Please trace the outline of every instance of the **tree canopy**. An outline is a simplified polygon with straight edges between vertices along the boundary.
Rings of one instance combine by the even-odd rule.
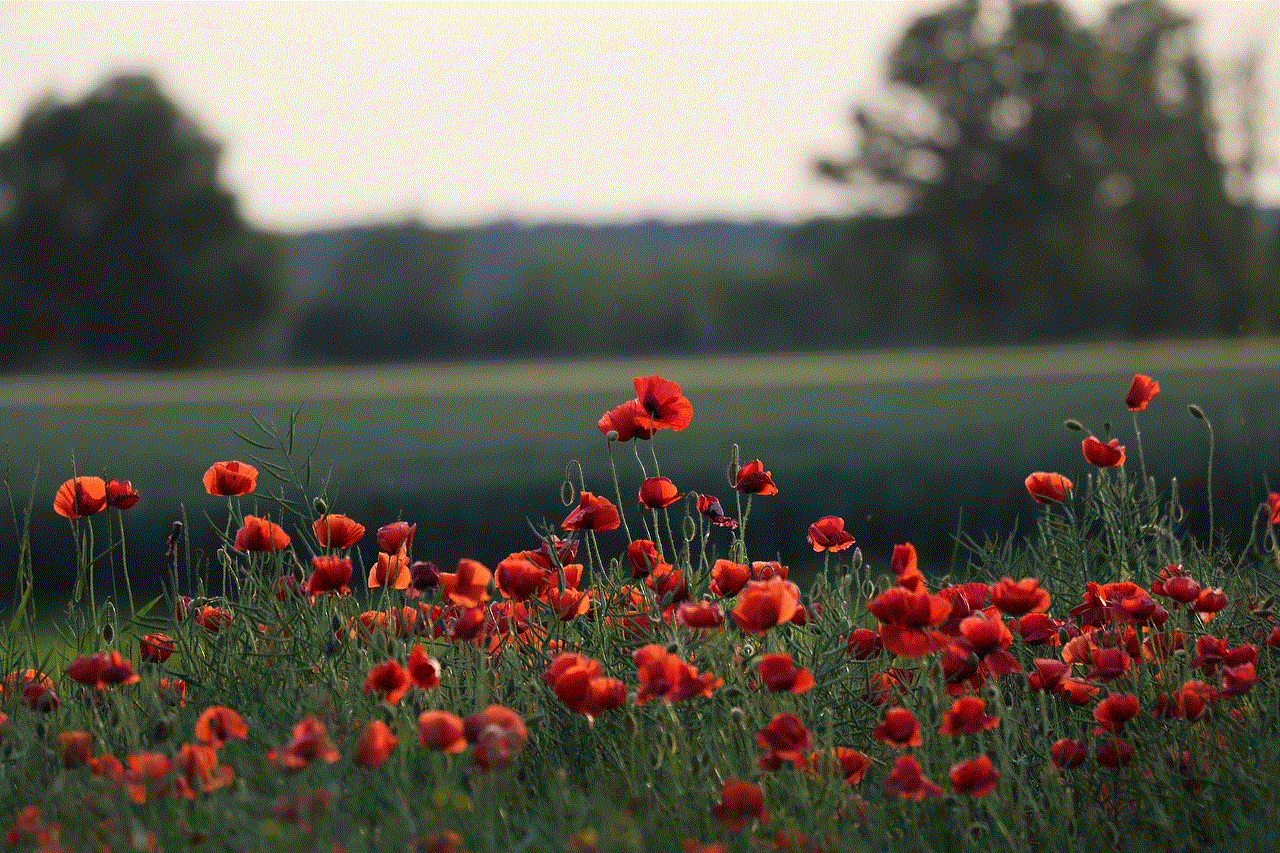
[[[284,240],[246,224],[233,195],[219,181],[220,146],[148,76],[128,73],[108,80],[74,103],[47,98],[32,106],[12,136],[0,143],[0,292],[11,311],[8,335],[0,339],[0,363],[9,367],[112,366],[172,367],[241,360],[254,352],[265,325],[276,316],[288,296],[288,254]]]

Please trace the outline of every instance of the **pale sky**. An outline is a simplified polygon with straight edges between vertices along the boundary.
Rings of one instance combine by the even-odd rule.
[[[920,0],[855,0],[851,2],[458,2],[452,3],[0,2],[0,136],[11,135],[24,111],[42,93],[77,99],[114,71],[146,70],[224,146],[222,175],[253,222],[288,230],[411,217],[430,222],[469,224],[507,216],[531,220],[623,221],[652,216],[680,220],[706,217],[795,219],[852,212],[857,201],[849,191],[814,177],[813,159],[851,150],[850,110],[854,104],[884,97],[885,56],[912,18],[947,4]],[[1199,19],[1198,48],[1212,71],[1253,47],[1265,47],[1269,157],[1260,182],[1261,201],[1280,206],[1280,95],[1280,2],[1175,0],[1170,5]],[[1092,25],[1110,4],[1102,0],[1067,0],[1081,21]]]

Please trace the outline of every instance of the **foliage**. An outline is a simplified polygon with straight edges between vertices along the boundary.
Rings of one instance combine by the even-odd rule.
[[[678,386],[656,375],[635,378],[636,397],[604,413],[609,476],[597,485],[574,465],[562,491],[564,522],[537,527],[492,569],[466,558],[452,572],[414,559],[414,525],[393,521],[374,532],[337,515],[310,483],[311,457],[291,426],[247,435],[250,462],[213,462],[202,478],[217,554],[202,557],[188,530],[171,534],[166,594],[147,604],[97,598],[93,583],[130,571],[122,541],[133,487],[106,485],[107,508],[79,501],[76,478],[59,488],[80,579],[67,606],[62,643],[42,645],[25,598],[5,635],[0,743],[7,779],[0,812],[12,816],[5,841],[17,849],[156,848],[395,850],[928,850],[1231,849],[1272,838],[1280,807],[1270,780],[1280,755],[1276,717],[1280,493],[1260,506],[1241,551],[1202,546],[1179,525],[1177,506],[1147,481],[1137,410],[1127,456],[1038,507],[1030,536],[971,548],[963,575],[925,579],[910,544],[900,544],[888,566],[867,564],[838,517],[815,519],[808,538],[824,567],[802,595],[782,562],[748,552],[745,532],[759,507],[792,487],[781,465],[734,459],[736,490],[715,508],[694,492],[668,508],[639,509],[617,487],[619,466],[659,477],[659,448],[678,447],[695,409]]]
[[[148,76],[126,74],[109,79],[80,100],[66,104],[50,97],[35,104],[0,149],[0,289],[6,304],[23,306],[10,317],[9,332],[0,343],[0,363],[11,366],[66,365],[172,367],[240,361],[255,353],[256,340],[287,300],[291,261],[283,238],[248,226],[238,210],[235,198],[218,180],[220,146]]]

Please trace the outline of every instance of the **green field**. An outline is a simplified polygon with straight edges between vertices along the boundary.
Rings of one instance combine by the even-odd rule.
[[[139,586],[161,573],[164,536],[185,508],[194,546],[211,549],[216,541],[202,515],[221,517],[221,502],[204,494],[199,477],[213,460],[264,455],[235,436],[236,431],[267,442],[253,420],[285,430],[296,412],[296,459],[311,458],[308,498],[323,493],[333,507],[375,527],[400,517],[419,523],[415,554],[449,566],[465,555],[489,564],[530,543],[529,523],[563,519],[558,489],[568,462],[581,461],[589,489],[611,495],[606,446],[594,423],[603,411],[633,395],[631,376],[656,372],[680,383],[696,411],[690,428],[656,438],[662,471],[683,489],[732,496],[723,474],[736,441],[744,459],[759,458],[772,473],[782,493],[754,502],[751,549],[804,565],[806,526],[824,513],[842,515],[870,560],[883,566],[894,542],[914,540],[928,566],[947,568],[957,525],[976,538],[1006,534],[1035,513],[1021,482],[1031,470],[1058,470],[1082,483],[1087,474],[1077,435],[1062,428],[1064,418],[1078,418],[1100,435],[1107,421],[1130,450],[1129,473],[1138,471],[1133,426],[1122,399],[1134,371],[1159,378],[1163,391],[1139,418],[1148,468],[1163,490],[1176,475],[1190,530],[1203,535],[1207,431],[1187,413],[1187,403],[1201,404],[1215,427],[1214,491],[1217,523],[1239,539],[1266,490],[1265,477],[1280,481],[1280,344],[1273,339],[1236,342],[1173,342],[994,350],[929,350],[781,355],[731,358],[460,364],[386,368],[228,373],[6,377],[0,385],[0,438],[8,449],[7,479],[20,515],[29,500],[38,593],[61,598],[72,560],[66,523],[51,510],[53,491],[75,471],[131,479],[144,497],[128,514],[129,564]],[[13,522],[0,525],[1,582],[12,574],[17,541]],[[618,455],[624,495],[631,501],[640,475],[627,446]]]

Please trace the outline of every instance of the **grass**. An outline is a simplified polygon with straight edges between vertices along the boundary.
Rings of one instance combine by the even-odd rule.
[[[860,401],[866,425],[899,425],[911,446],[932,435],[986,436],[995,402],[1013,413],[1029,386],[1052,384],[1041,374],[948,380],[948,410],[918,399],[922,382],[800,383],[779,374],[777,387],[684,386],[696,411],[689,429],[608,447],[593,426],[600,413],[631,394],[629,376],[593,393],[443,395],[444,403],[416,416],[459,427],[454,451],[500,431],[514,446],[474,452],[514,458],[491,469],[497,489],[535,465],[518,454],[541,440],[579,458],[562,504],[559,481],[532,510],[507,498],[483,507],[486,517],[550,517],[549,525],[469,543],[483,567],[451,560],[400,589],[365,584],[378,516],[354,546],[322,549],[311,528],[316,497],[345,510],[366,485],[304,477],[321,453],[299,430],[254,431],[261,471],[254,491],[234,498],[204,494],[199,478],[211,460],[241,456],[147,440],[149,425],[134,426],[133,472],[153,453],[171,452],[185,471],[175,504],[198,508],[173,555],[118,537],[147,518],[134,508],[67,520],[59,542],[45,546],[18,529],[19,585],[58,589],[64,639],[45,646],[29,599],[4,633],[0,749],[7,783],[0,797],[12,849],[374,850],[566,851],[753,850],[1223,850],[1270,843],[1280,822],[1280,800],[1269,782],[1279,761],[1280,545],[1256,502],[1235,534],[1206,543],[1164,490],[1137,477],[1136,437],[1116,418],[1130,457],[1123,468],[1082,470],[1068,500],[1037,506],[1016,482],[1024,528],[959,548],[954,575],[912,581],[912,549],[891,546],[882,558],[851,549],[817,555],[804,539],[809,523],[842,507],[791,519],[774,508],[791,492],[853,499],[819,475],[836,471],[844,431],[822,437],[840,405]],[[687,503],[651,513],[621,501],[628,529],[565,529],[560,522],[588,491],[611,497],[614,465],[626,495],[657,466],[683,486],[704,448],[724,458],[734,426],[768,424],[765,434],[803,435],[823,461],[795,470],[785,441],[766,460],[780,493],[743,494],[716,487],[738,530],[713,525]],[[1068,447],[1079,470],[1078,437],[1060,432],[1064,413],[1092,422],[1115,408],[1132,371],[1099,374],[1085,402],[1050,391],[1038,408],[1056,410],[1044,434]],[[356,458],[350,468],[422,456],[367,439],[375,398],[327,408]],[[1160,374],[1162,393],[1130,423],[1141,426],[1147,465],[1164,458],[1161,410],[1176,411],[1196,367]],[[1050,630],[1036,638],[997,584],[1003,578],[1036,580]],[[120,596],[124,567],[164,579],[166,592],[144,613],[130,613]],[[928,446],[930,464],[997,459],[1013,445],[951,440]],[[312,590],[313,553],[352,559],[351,594]],[[271,551],[236,538],[254,513],[283,522],[292,546]],[[960,735],[938,731],[957,698],[975,698],[993,725]],[[905,466],[857,498],[869,506],[920,486]],[[666,560],[646,573],[629,571],[628,538],[650,537]],[[210,430],[244,405],[215,397],[184,411]],[[457,754],[436,749],[421,727],[438,718],[464,727]],[[919,723],[919,742],[898,744],[881,726],[894,706]],[[1207,455],[1205,429],[1183,413],[1187,446],[1178,475]],[[919,788],[920,801],[898,795],[905,756],[939,789]],[[723,624],[699,629],[676,610],[684,589]],[[165,632],[176,649],[165,662],[143,661],[139,636]],[[548,546],[553,532],[576,544],[576,554],[540,563],[522,550]],[[1178,571],[1209,592],[1185,604],[1161,587]],[[800,587],[783,580],[773,559],[817,562]],[[1061,738],[1079,742],[1085,761],[1059,767],[1050,748]],[[989,759],[988,784],[967,790],[951,776]],[[1218,396],[1261,381],[1240,368],[1210,388]],[[964,487],[975,500],[999,500],[1004,486],[975,478]],[[119,399],[86,408],[109,433],[122,406]],[[210,732],[199,720],[214,706],[245,722]],[[436,555],[422,515],[409,559]],[[515,592],[520,571],[535,581],[527,599]],[[738,591],[729,556],[753,579]],[[1065,690],[1045,664],[1070,667]],[[1241,465],[1217,445],[1218,470]],[[1131,700],[1136,716],[1107,711]],[[776,358],[775,368],[818,364]],[[1213,417],[1215,396],[1196,397]],[[1007,370],[1030,369],[1008,353]]]

